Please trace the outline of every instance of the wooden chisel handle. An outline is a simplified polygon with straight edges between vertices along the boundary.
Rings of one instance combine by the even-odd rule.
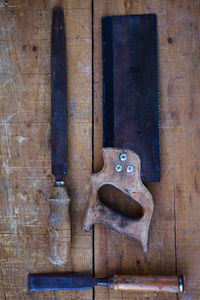
[[[71,234],[71,226],[70,221],[69,206],[70,200],[65,187],[63,186],[58,186],[53,188],[51,196],[49,200],[50,204],[49,227],[49,255],[50,261],[54,264],[59,264],[57,265],[65,264],[69,259],[70,254]]]
[[[114,290],[138,291],[159,292],[165,292],[174,293],[183,292],[183,277],[181,276],[149,276],[143,276],[121,275],[114,275],[113,279],[112,286]]]

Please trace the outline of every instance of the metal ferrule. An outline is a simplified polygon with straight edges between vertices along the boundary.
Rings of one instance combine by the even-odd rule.
[[[65,182],[63,181],[55,181],[53,185],[55,187],[62,186],[60,187],[65,186]]]
[[[107,286],[108,285],[107,278],[95,278],[95,285],[102,286]]]
[[[180,293],[183,293],[184,291],[184,280],[183,275],[179,275],[181,276],[178,276],[178,289]]]

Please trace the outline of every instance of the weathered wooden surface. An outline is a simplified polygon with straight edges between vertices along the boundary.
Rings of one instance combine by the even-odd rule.
[[[200,214],[198,209],[199,203],[199,112],[198,86],[199,40],[198,24],[199,20],[199,1],[136,1],[94,0],[94,7],[94,86],[94,172],[99,171],[102,167],[102,72],[101,39],[101,17],[110,15],[156,13],[158,17],[160,87],[161,147],[161,182],[147,185],[154,198],[155,209],[150,229],[148,251],[146,257],[142,252],[138,243],[113,231],[101,225],[96,225],[94,237],[95,251],[95,275],[102,276],[110,275],[115,272],[121,272],[121,274],[167,274],[184,273],[186,282],[186,293],[179,299],[199,299],[200,295],[199,287],[200,269],[200,237],[199,224]],[[172,295],[140,293],[115,292],[98,287],[95,290],[95,299],[177,299],[176,295]]]
[[[65,12],[67,43],[67,60],[69,127],[68,154],[69,165],[67,180],[67,188],[71,201],[72,242],[71,259],[69,263],[61,267],[52,265],[48,259],[48,231],[49,199],[51,191],[50,132],[50,107],[51,103],[50,90],[50,38],[52,6],[59,2],[41,1],[15,1],[9,1],[8,9],[3,6],[4,1],[0,1],[0,90],[1,104],[0,108],[1,160],[0,227],[1,234],[0,241],[0,299],[92,299],[92,291],[68,292],[47,292],[35,293],[27,291],[27,273],[62,271],[87,272],[92,272],[92,242],[91,233],[84,233],[81,228],[83,216],[87,203],[92,157],[87,153],[91,153],[91,137],[92,75],[91,70],[92,66],[91,19],[91,1],[62,1]]]
[[[81,225],[89,194],[89,183],[92,155],[91,143],[92,97],[92,65],[91,24],[92,2],[79,0],[60,1],[65,10],[67,37],[69,113],[70,117],[69,162],[68,189],[71,201],[72,225],[72,258],[71,263],[62,267],[52,266],[48,260],[47,234],[48,226],[48,199],[50,195],[51,180],[50,163],[50,45],[51,9],[57,1],[23,0],[8,0],[8,9],[4,5],[4,1],[0,0],[0,124],[1,146],[0,233],[0,298],[9,300],[20,299],[92,299],[92,291],[27,293],[26,277],[29,272],[73,271],[80,272],[92,271],[92,241],[91,234],[82,232]],[[94,248],[95,259],[94,266],[96,276],[118,273],[129,274],[167,274],[184,273],[186,281],[186,293],[180,299],[199,300],[200,257],[199,168],[199,43],[199,0],[167,1],[150,0],[146,1],[93,0],[94,42],[94,137],[94,172],[99,171],[102,166],[102,83],[101,52],[101,15],[109,15],[147,13],[158,13],[161,123],[161,157],[162,179],[160,183],[149,184],[148,187],[154,197],[155,210],[151,224],[147,256],[143,254],[139,243],[110,230],[101,225],[95,225]],[[96,287],[94,299],[138,299],[177,299],[176,295],[123,292],[115,292],[102,287]]]

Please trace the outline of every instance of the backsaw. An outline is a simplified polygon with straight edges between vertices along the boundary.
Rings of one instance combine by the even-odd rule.
[[[137,239],[142,245],[145,252],[147,251],[148,232],[154,206],[152,196],[142,182],[154,182],[160,180],[159,121],[158,96],[158,70],[157,47],[157,24],[156,15],[152,14],[145,15],[111,16],[102,17],[103,70],[103,151],[104,167],[100,172],[92,175],[91,180],[92,189],[88,207],[82,229],[88,231],[93,223],[102,223],[119,232]],[[100,191],[107,186],[114,188],[127,196],[140,207],[140,216],[133,218],[124,214],[114,205],[110,206],[100,197]],[[110,195],[109,191],[105,197]]]
[[[71,234],[70,226],[69,205],[70,201],[65,186],[64,177],[67,172],[67,106],[66,75],[66,60],[65,29],[63,8],[59,7],[55,7],[53,10],[52,21],[51,52],[51,151],[52,173],[54,175],[55,181],[53,185],[51,196],[49,200],[50,204],[49,229],[49,241],[50,261],[54,264],[65,264],[69,258]]]

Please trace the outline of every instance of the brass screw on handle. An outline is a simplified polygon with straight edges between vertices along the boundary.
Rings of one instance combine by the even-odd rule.
[[[121,153],[120,156],[120,160],[122,161],[126,161],[127,159],[127,155],[125,153]]]

